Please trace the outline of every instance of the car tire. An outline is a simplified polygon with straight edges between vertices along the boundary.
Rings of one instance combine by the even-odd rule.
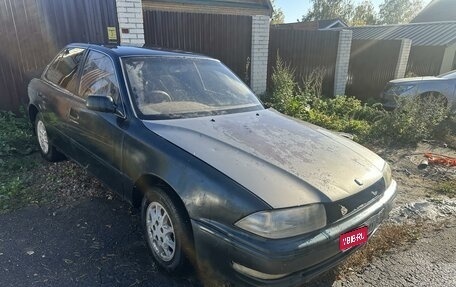
[[[51,162],[55,162],[65,159],[64,155],[59,152],[51,143],[49,139],[45,123],[44,123],[42,115],[38,113],[35,119],[34,126],[40,152],[43,158]]]
[[[157,187],[153,188],[149,188],[143,198],[141,206],[141,217],[142,225],[147,244],[155,260],[161,268],[171,273],[181,273],[187,269],[189,265],[189,253],[193,248],[193,244],[191,238],[190,221],[182,209],[177,206],[168,194],[162,189]]]
[[[444,105],[446,108],[448,105],[448,100],[443,94],[436,92],[426,92],[428,93],[421,94],[421,100],[425,102],[423,103],[440,103]]]

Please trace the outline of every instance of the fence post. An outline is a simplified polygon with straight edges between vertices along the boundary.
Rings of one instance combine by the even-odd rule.
[[[447,47],[446,47],[443,58],[441,66],[440,73],[441,74],[451,71],[453,69],[453,65],[456,54],[456,44],[454,44]]]
[[[143,9],[142,4],[142,0],[116,0],[117,14],[119,26],[120,36],[120,41],[121,45],[139,46],[143,46],[145,42],[144,37]]]
[[[412,40],[410,39],[402,39],[401,41],[401,45],[399,53],[398,60],[395,72],[395,79],[402,78],[406,77],[405,76],[406,70],[407,69],[408,61],[411,49]]]
[[[269,43],[270,21],[270,17],[262,15],[256,15],[252,17],[252,33],[251,56],[251,79],[250,84],[253,91],[258,95],[260,95],[266,92],[267,80],[268,56]]]
[[[345,93],[348,76],[349,65],[351,48],[352,40],[352,31],[348,30],[341,30],[339,33],[339,38],[335,69],[334,84],[334,96],[339,95],[344,95]]]

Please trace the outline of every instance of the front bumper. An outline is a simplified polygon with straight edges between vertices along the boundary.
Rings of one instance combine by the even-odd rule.
[[[380,96],[381,102],[384,109],[389,110],[393,110],[397,108],[397,98],[396,100],[397,95],[389,94],[382,93]]]
[[[397,184],[394,180],[380,198],[365,208],[313,234],[284,239],[272,240],[248,234],[234,227],[230,227],[209,221],[192,221],[195,240],[195,246],[200,274],[212,280],[216,278],[218,282],[228,282],[233,283],[237,286],[295,286],[309,281],[320,274],[334,267],[349,255],[357,249],[355,248],[343,252],[339,250],[339,235],[361,226],[368,226],[369,236],[374,233],[392,208],[396,193]],[[233,262],[265,274],[289,274],[279,279],[265,280],[240,273],[233,268]]]

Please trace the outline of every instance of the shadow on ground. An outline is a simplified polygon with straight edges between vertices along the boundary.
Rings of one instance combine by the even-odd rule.
[[[154,264],[145,244],[138,226],[139,216],[131,213],[128,205],[117,200],[91,199],[86,199],[73,206],[58,209],[31,207],[0,216],[0,270],[1,286],[155,286],[200,286],[196,278],[192,274],[184,278],[168,276],[165,272],[159,271]]]

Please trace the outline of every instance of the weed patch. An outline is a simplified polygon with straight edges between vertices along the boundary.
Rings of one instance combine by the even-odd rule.
[[[27,118],[16,115],[10,112],[0,112],[0,213],[21,207],[30,203],[37,201],[42,195],[30,187],[30,182],[34,175],[34,169],[39,165],[41,160],[37,153],[33,153],[38,150],[34,140],[31,126]]]
[[[16,116],[13,112],[8,112],[0,111],[0,156],[6,156],[14,154],[12,153],[28,154],[38,149],[37,148],[33,138],[32,127],[28,119],[24,116]]]
[[[421,225],[397,225],[387,224],[381,226],[371,239],[366,244],[346,260],[338,269],[338,273],[343,276],[347,274],[350,271],[360,271],[372,261],[374,257],[379,257],[393,249],[406,244],[414,242],[419,239],[422,229],[423,229]]]
[[[318,71],[310,75],[300,86],[295,79],[294,70],[278,56],[277,64],[273,71],[271,92],[266,96],[265,101],[268,105],[287,115],[301,119],[334,131],[345,132],[354,134],[356,140],[364,144],[373,145],[402,146],[415,145],[424,139],[438,138],[448,141],[448,135],[452,133],[456,136],[454,120],[452,120],[449,108],[442,98],[431,96],[421,96],[397,98],[399,108],[393,111],[385,111],[379,103],[363,104],[360,100],[347,96],[337,96],[333,98],[325,98],[321,96],[321,87],[323,78]]]
[[[452,180],[448,180],[437,183],[436,187],[435,188],[436,192],[440,193],[449,197],[455,197],[456,195],[456,180],[454,179]]]
[[[8,112],[0,112],[0,214],[33,204],[39,205],[48,204],[59,206],[64,205],[82,198],[92,197],[113,198],[112,194],[82,168],[71,162],[49,163],[42,159],[38,151],[39,149],[27,118],[17,116]]]
[[[413,97],[398,98],[398,108],[393,111],[384,114],[379,120],[372,123],[373,127],[372,130],[371,139],[377,139],[380,143],[389,145],[394,144],[398,145],[416,144],[422,140],[433,138],[439,129],[442,133],[439,137],[444,137],[449,131],[444,131],[444,128],[438,129],[448,118],[450,113],[449,109],[442,100],[430,97],[424,97],[416,96]]]

